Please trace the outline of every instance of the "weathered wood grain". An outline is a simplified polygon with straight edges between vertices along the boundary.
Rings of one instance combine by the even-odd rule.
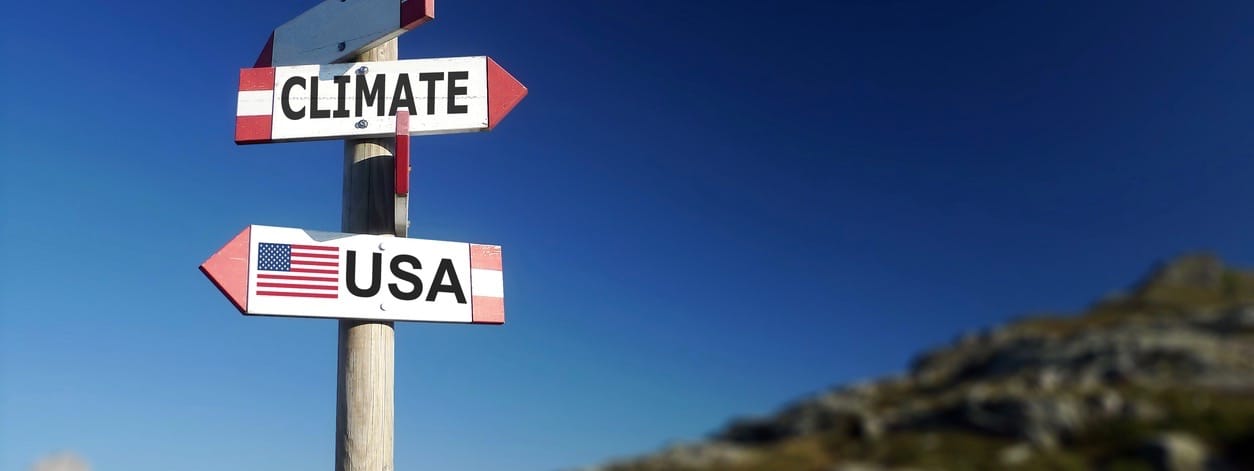
[[[340,320],[339,324],[338,347],[335,471],[393,471],[394,391],[394,330],[391,322]],[[344,177],[342,199],[342,231],[351,233],[394,234],[394,138],[345,140]],[[397,60],[397,40],[393,39],[360,54],[354,61]]]

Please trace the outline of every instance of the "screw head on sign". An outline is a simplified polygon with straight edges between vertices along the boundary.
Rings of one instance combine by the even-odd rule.
[[[386,249],[386,244],[382,242],[380,244],[379,242],[378,249],[381,251],[385,251]]]
[[[363,75],[367,73],[369,69],[365,66],[360,66],[355,72],[359,75]]]
[[[387,309],[387,308],[386,304],[381,304],[380,303],[379,308],[382,311],[386,311]]]
[[[355,123],[355,127],[358,129],[364,129],[368,126],[368,122],[366,120],[362,119],[363,120],[360,120]]]
[[[346,48],[346,43],[344,42],[339,42],[337,45],[337,50],[340,51],[344,51]]]

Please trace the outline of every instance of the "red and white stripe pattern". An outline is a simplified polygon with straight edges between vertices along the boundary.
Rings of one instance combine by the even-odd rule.
[[[269,142],[272,138],[275,69],[271,66],[266,68],[240,69],[239,89],[237,99],[237,111],[235,137],[235,143],[240,144]]]
[[[337,299],[339,290],[339,248],[334,246],[303,245],[297,244],[273,244],[263,243],[259,249],[258,272],[256,276],[256,294],[260,296],[272,296]]]
[[[469,244],[470,250],[472,318],[472,323],[501,324],[505,323],[502,262],[501,247],[496,245]]]

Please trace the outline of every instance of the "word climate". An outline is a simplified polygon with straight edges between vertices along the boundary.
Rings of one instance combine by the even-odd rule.
[[[439,111],[450,115],[468,113],[468,106],[457,101],[469,92],[463,82],[469,78],[469,71],[450,71],[446,72],[421,72],[412,77],[410,73],[400,73],[393,75],[389,84],[389,76],[384,74],[370,74],[335,75],[330,77],[331,88],[326,87],[327,81],[315,76],[293,76],[286,79],[282,85],[279,102],[284,116],[290,120],[342,118],[370,116],[395,116],[399,110],[405,109],[413,116],[421,111],[427,115],[435,115]],[[417,103],[425,103],[422,108]]]

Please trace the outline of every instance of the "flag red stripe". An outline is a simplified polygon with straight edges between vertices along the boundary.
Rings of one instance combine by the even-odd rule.
[[[331,254],[325,254],[311,253],[297,252],[293,251],[291,254],[292,257],[297,257],[320,258],[326,258],[339,259],[339,253]]]
[[[505,322],[504,303],[504,299],[498,297],[472,296],[472,323],[502,324]]]
[[[258,274],[257,278],[276,279],[296,280],[305,281],[315,281],[338,282],[338,277],[333,277],[330,278],[326,277],[305,276],[287,275],[265,274]]]
[[[305,261],[291,260],[291,266],[300,265],[323,266],[330,266],[337,267],[339,262],[327,262],[309,261]]]
[[[470,263],[472,269],[502,270],[502,255],[500,246],[476,244],[468,244],[470,248]]]
[[[271,142],[272,130],[272,115],[260,115],[256,116],[237,116],[236,121],[235,140],[237,144],[246,144],[267,142]]]
[[[301,245],[291,244],[292,249],[311,250],[337,251],[338,251],[338,247],[328,246],[321,246]]]
[[[332,274],[338,274],[337,270],[314,269],[310,268],[296,268],[294,267],[289,270],[290,272],[307,273]]]
[[[285,292],[273,291],[257,291],[258,295],[282,296],[295,297],[329,298],[338,298],[338,294],[310,293]]]
[[[303,284],[285,283],[263,282],[258,282],[256,287],[277,288],[308,289],[330,290],[334,290],[338,291],[338,285],[317,285]]]

